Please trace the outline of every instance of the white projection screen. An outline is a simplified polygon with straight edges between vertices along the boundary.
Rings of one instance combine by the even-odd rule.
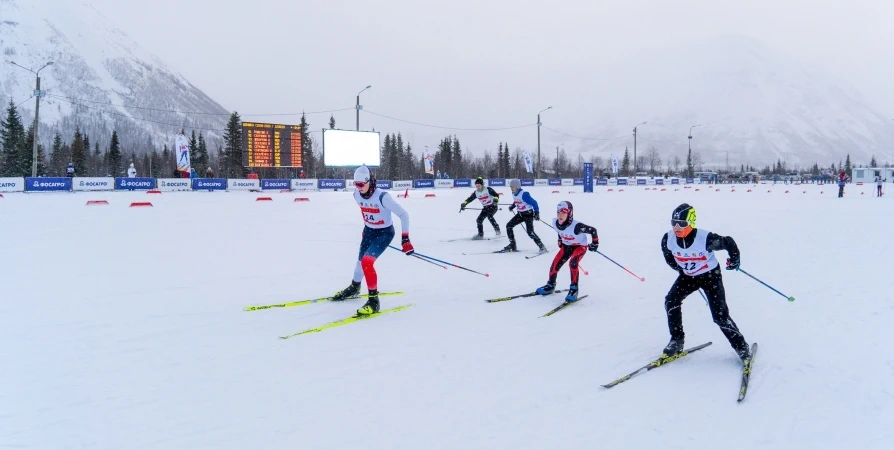
[[[355,131],[332,129],[323,129],[323,161],[325,167],[356,167],[365,164],[369,167],[378,167],[380,163],[380,141],[378,132]]]

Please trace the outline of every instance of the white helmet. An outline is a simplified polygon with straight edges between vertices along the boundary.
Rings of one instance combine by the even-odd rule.
[[[364,164],[355,170],[353,180],[355,182],[369,183],[371,179],[370,169]]]

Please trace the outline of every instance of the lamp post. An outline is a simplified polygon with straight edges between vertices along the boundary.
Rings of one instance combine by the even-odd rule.
[[[540,135],[540,129],[541,125],[540,114],[548,110],[552,109],[552,106],[551,106],[538,112],[537,117],[537,133],[538,155],[537,166],[535,169],[535,178],[539,178],[539,174],[541,163]]]
[[[692,135],[692,129],[694,129],[696,127],[700,126],[700,124],[698,125],[694,125],[690,127],[690,131],[688,136],[689,142],[689,150],[691,153],[691,141],[693,136]]]
[[[643,122],[635,126],[633,130],[634,140],[634,175],[635,177],[638,171],[637,162],[638,164],[636,153],[637,155],[636,144],[637,130],[638,126],[645,124],[647,124],[647,122]]]
[[[366,90],[371,88],[373,86],[369,85],[368,86],[359,92],[358,93],[356,97],[356,130],[359,131],[359,111],[361,110],[361,106],[359,102],[360,94]]]
[[[12,61],[7,61],[8,63],[29,71],[35,74],[36,78],[36,85],[34,95],[36,97],[35,114],[34,124],[33,128],[34,132],[32,156],[32,164],[31,177],[37,177],[38,156],[39,136],[38,138],[39,118],[39,109],[40,99],[43,95],[43,93],[40,89],[40,79],[39,72],[49,66],[54,64],[54,62],[50,61],[36,71],[30,69],[22,66]]]

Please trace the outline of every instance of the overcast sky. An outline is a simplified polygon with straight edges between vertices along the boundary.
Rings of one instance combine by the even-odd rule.
[[[407,0],[376,2],[365,0],[304,1],[284,0],[155,0],[150,4],[116,0],[88,0],[136,41],[227,108],[245,114],[271,112],[314,111],[353,107],[356,93],[370,83],[374,87],[362,94],[361,102],[368,111],[423,123],[466,128],[496,128],[535,123],[538,110],[554,105],[543,117],[543,124],[574,134],[586,134],[583,117],[613,90],[600,80],[646,50],[653,51],[671,44],[708,42],[722,35],[755,38],[784,57],[817,68],[854,86],[879,113],[894,117],[894,58],[894,0],[755,0],[744,2],[705,0],[588,1],[536,2],[493,0],[439,2]],[[439,130],[361,114],[361,128],[404,133],[420,150],[423,145],[435,146],[440,137],[452,132],[475,150],[508,140],[512,147],[536,148],[536,128],[497,132]],[[340,128],[354,128],[354,110],[334,114]],[[309,116],[312,127],[319,130],[328,120],[328,114]],[[299,118],[245,117],[252,120],[296,123]],[[560,143],[560,136],[543,134],[544,148]]]

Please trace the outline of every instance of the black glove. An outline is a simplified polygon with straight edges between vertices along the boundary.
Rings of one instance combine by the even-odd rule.
[[[562,249],[564,245],[562,241],[561,240],[560,238],[558,241],[558,245],[559,249]]]
[[[514,210],[516,206],[514,203],[507,209],[510,211],[510,212]]]
[[[593,240],[588,246],[588,250],[594,252],[596,252],[598,249],[599,244],[598,243],[598,238],[597,240]]]
[[[727,265],[726,269],[729,270],[738,270],[740,266],[740,259],[739,257],[735,257],[733,258],[727,258]]]
[[[534,220],[540,221],[540,216],[539,211],[535,211],[534,214]]]
[[[467,203],[465,202],[463,202],[460,207],[460,212],[464,211],[464,210],[466,207]]]

